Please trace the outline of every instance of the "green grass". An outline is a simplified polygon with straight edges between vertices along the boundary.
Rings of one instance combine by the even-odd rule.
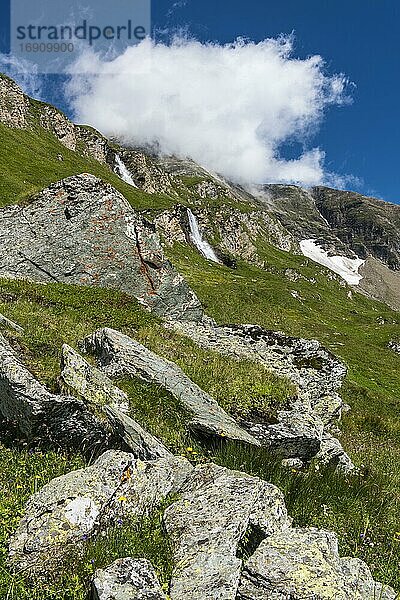
[[[23,334],[7,329],[7,337],[20,347],[25,362],[38,379],[56,391],[61,353],[61,347],[64,342],[76,348],[79,341],[99,328],[106,326],[121,330],[125,333],[132,335],[142,327],[157,322],[157,318],[143,309],[134,298],[115,290],[106,290],[99,288],[89,288],[59,284],[46,285],[30,283],[20,280],[8,280],[0,279],[0,312],[24,328]]]
[[[166,195],[151,195],[129,185],[124,182],[106,166],[93,159],[84,157],[79,154],[64,147],[53,134],[37,126],[33,121],[32,128],[24,130],[10,128],[0,123],[0,207],[15,203],[26,202],[34,195],[52,183],[67,177],[85,172],[90,173],[113,185],[117,190],[123,194],[132,205],[140,210],[160,210],[172,206],[172,200]],[[56,157],[61,154],[63,158],[62,162]]]
[[[336,295],[329,308],[317,310],[315,295],[307,291],[307,280],[302,281],[303,305],[291,298],[283,277],[240,264],[236,271],[210,264],[186,247],[180,254],[175,248],[175,261],[186,274],[202,300],[208,299],[207,311],[221,321],[254,322],[295,334],[321,338],[336,351],[340,349],[350,368],[350,376],[345,386],[345,397],[354,409],[344,418],[342,442],[358,465],[362,465],[362,476],[346,480],[329,472],[311,471],[307,474],[282,470],[265,451],[243,449],[235,444],[211,449],[193,437],[184,425],[187,416],[178,402],[159,387],[128,378],[118,382],[129,394],[133,416],[169,447],[196,462],[211,460],[267,478],[284,490],[289,510],[298,525],[312,525],[334,529],[339,534],[342,553],[366,559],[376,577],[400,589],[398,531],[400,463],[397,422],[394,417],[397,407],[398,371],[394,366],[398,356],[385,350],[386,341],[394,336],[396,314],[358,295],[349,303],[346,290],[335,281],[328,283],[303,258],[294,266],[306,276],[319,278],[318,291],[328,302],[330,293]],[[164,329],[158,319],[148,313],[133,299],[119,292],[59,284],[40,285],[21,281],[0,280],[0,312],[25,327],[24,335],[2,327],[14,345],[18,345],[35,376],[56,390],[61,344],[66,342],[75,347],[81,338],[102,326],[110,326],[129,334],[167,358],[176,361],[193,380],[215,396],[224,407],[237,415],[248,415],[256,405],[268,416],[274,408],[285,405],[294,390],[286,380],[279,380],[253,363],[242,363],[196,347],[192,341]],[[2,478],[9,482],[16,472],[22,475],[13,491],[6,490],[7,502],[1,508],[3,561],[0,565],[0,589],[9,589],[13,580],[4,565],[7,538],[17,523],[23,504],[33,489],[35,474],[39,474],[41,484],[79,462],[79,458],[60,459],[58,454],[44,453],[32,454],[15,449],[12,460],[2,460]],[[62,583],[51,582],[39,593],[22,580],[15,581],[12,599],[83,600],[83,588],[91,571],[92,556],[65,570]],[[168,543],[153,525],[149,528],[143,522],[132,529],[132,538],[123,536],[123,544],[114,540],[120,530],[110,532],[110,552],[115,554],[134,545],[142,555],[146,546],[152,547],[152,538],[168,558]],[[368,378],[369,359],[379,372],[380,385]],[[356,316],[363,326],[351,328],[350,320]],[[385,325],[377,325],[377,315],[385,319]],[[280,305],[279,311],[271,301],[272,294]],[[337,345],[338,338],[349,346]],[[281,281],[280,294],[277,281]]]

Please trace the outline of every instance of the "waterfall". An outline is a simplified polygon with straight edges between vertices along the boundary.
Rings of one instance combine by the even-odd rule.
[[[130,185],[134,187],[137,187],[133,180],[133,179],[129,171],[119,155],[120,154],[116,154],[115,158],[117,170],[118,171],[117,173],[121,178],[123,180]]]
[[[190,238],[193,243],[202,254],[208,259],[214,261],[212,262],[221,263],[210,244],[202,237],[196,217],[188,207],[187,211],[189,220],[190,230]]]

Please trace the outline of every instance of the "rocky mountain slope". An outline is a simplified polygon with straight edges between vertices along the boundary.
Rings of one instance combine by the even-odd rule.
[[[397,598],[393,587],[400,587],[398,518],[400,469],[398,314],[398,207],[350,193],[320,188],[308,191],[291,186],[237,187],[189,160],[157,156],[148,149],[124,147],[87,127],[75,125],[54,108],[26,97],[13,81],[0,76],[0,206],[0,412],[2,419],[0,446],[9,493],[0,506],[0,539],[4,576],[0,577],[0,591],[6,598],[83,599],[90,592],[92,599],[133,598],[303,599]],[[40,472],[41,486],[18,474],[34,467]]]

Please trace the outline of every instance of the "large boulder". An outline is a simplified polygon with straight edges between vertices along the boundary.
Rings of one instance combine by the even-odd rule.
[[[115,408],[124,413],[129,413],[129,400],[127,395],[119,388],[101,371],[86,361],[81,355],[68,345],[64,344],[62,348],[61,365],[61,379],[66,388],[89,404],[95,407],[100,408],[106,405],[111,405]]]
[[[169,494],[177,491],[193,468],[185,458],[172,457],[146,462],[138,460],[131,454],[115,450],[110,450],[106,452],[89,467],[72,472],[52,480],[38,492],[34,494],[28,502],[17,530],[10,540],[9,562],[17,571],[27,569],[37,572],[46,564],[46,570],[50,571],[62,562],[63,556],[73,548],[76,552],[84,544],[86,539],[105,530],[118,519],[125,520],[150,511]]]
[[[211,464],[196,467],[183,486],[180,499],[166,510],[164,517],[166,528],[174,543],[176,567],[171,581],[170,594],[172,600],[197,600],[201,598],[224,600],[235,600],[241,571],[242,561],[238,556],[241,542],[247,535],[254,536],[254,530],[265,537],[290,526],[291,522],[287,515],[283,497],[280,491],[272,485],[254,477]]]
[[[202,310],[199,301],[183,279],[166,259],[161,248],[160,241],[153,225],[140,216],[117,190],[92,175],[83,174],[68,178],[52,185],[43,191],[27,206],[8,206],[0,211],[0,253],[2,257],[0,268],[0,276],[26,278],[41,282],[53,281],[119,289],[135,297],[142,303],[160,315],[175,319],[202,319]]]
[[[96,571],[92,586],[92,595],[91,600],[167,600],[161,588],[154,570],[150,563],[147,560],[128,557],[123,559],[118,559],[105,569],[100,569]]]
[[[172,456],[160,441],[145,430],[129,416],[129,397],[119,388],[101,371],[86,361],[81,355],[65,343],[62,349],[61,372],[61,379],[66,387],[83,400],[95,413],[106,417],[115,437],[125,444],[136,457],[145,460],[153,460],[158,458]]]
[[[121,375],[128,375],[158,384],[168,391],[181,402],[183,406],[192,415],[189,423],[191,428],[200,432],[258,445],[257,440],[240,427],[233,418],[224,411],[215,400],[189,379],[181,369],[174,363],[160,357],[133,339],[113,329],[105,328],[96,332],[84,340],[83,344],[86,350],[96,355],[107,373],[112,376]]]
[[[294,410],[280,411],[277,412],[277,423],[270,424],[246,422],[246,427],[251,434],[262,443],[263,446],[268,448],[273,452],[278,454],[285,459],[290,458],[298,458],[303,461],[307,461],[313,458],[320,450],[323,437],[324,426],[321,420],[312,410]]]
[[[302,600],[306,598],[317,600],[369,600],[375,599],[386,600],[393,600],[397,597],[394,591],[374,581],[368,568],[362,561],[352,558],[339,558],[337,538],[333,533],[312,528],[306,529],[294,529],[278,532],[262,542],[247,562],[243,570],[239,589],[238,600]]]

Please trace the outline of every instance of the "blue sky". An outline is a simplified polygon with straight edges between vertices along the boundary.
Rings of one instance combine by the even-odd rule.
[[[351,174],[364,180],[360,191],[394,202],[400,202],[400,180],[399,157],[400,131],[398,111],[400,102],[400,4],[395,0],[330,0],[240,1],[194,0],[173,2],[169,0],[153,0],[153,28],[160,31],[184,28],[200,41],[230,42],[240,35],[257,42],[266,38],[295,32],[295,52],[300,59],[319,53],[325,60],[328,73],[343,72],[355,85],[352,91],[353,104],[330,108],[313,142],[325,150],[328,170],[341,174]],[[44,89],[44,99],[60,104],[58,81],[48,82]],[[295,145],[284,148],[289,158],[297,150]],[[4,33],[4,14],[0,13]]]

